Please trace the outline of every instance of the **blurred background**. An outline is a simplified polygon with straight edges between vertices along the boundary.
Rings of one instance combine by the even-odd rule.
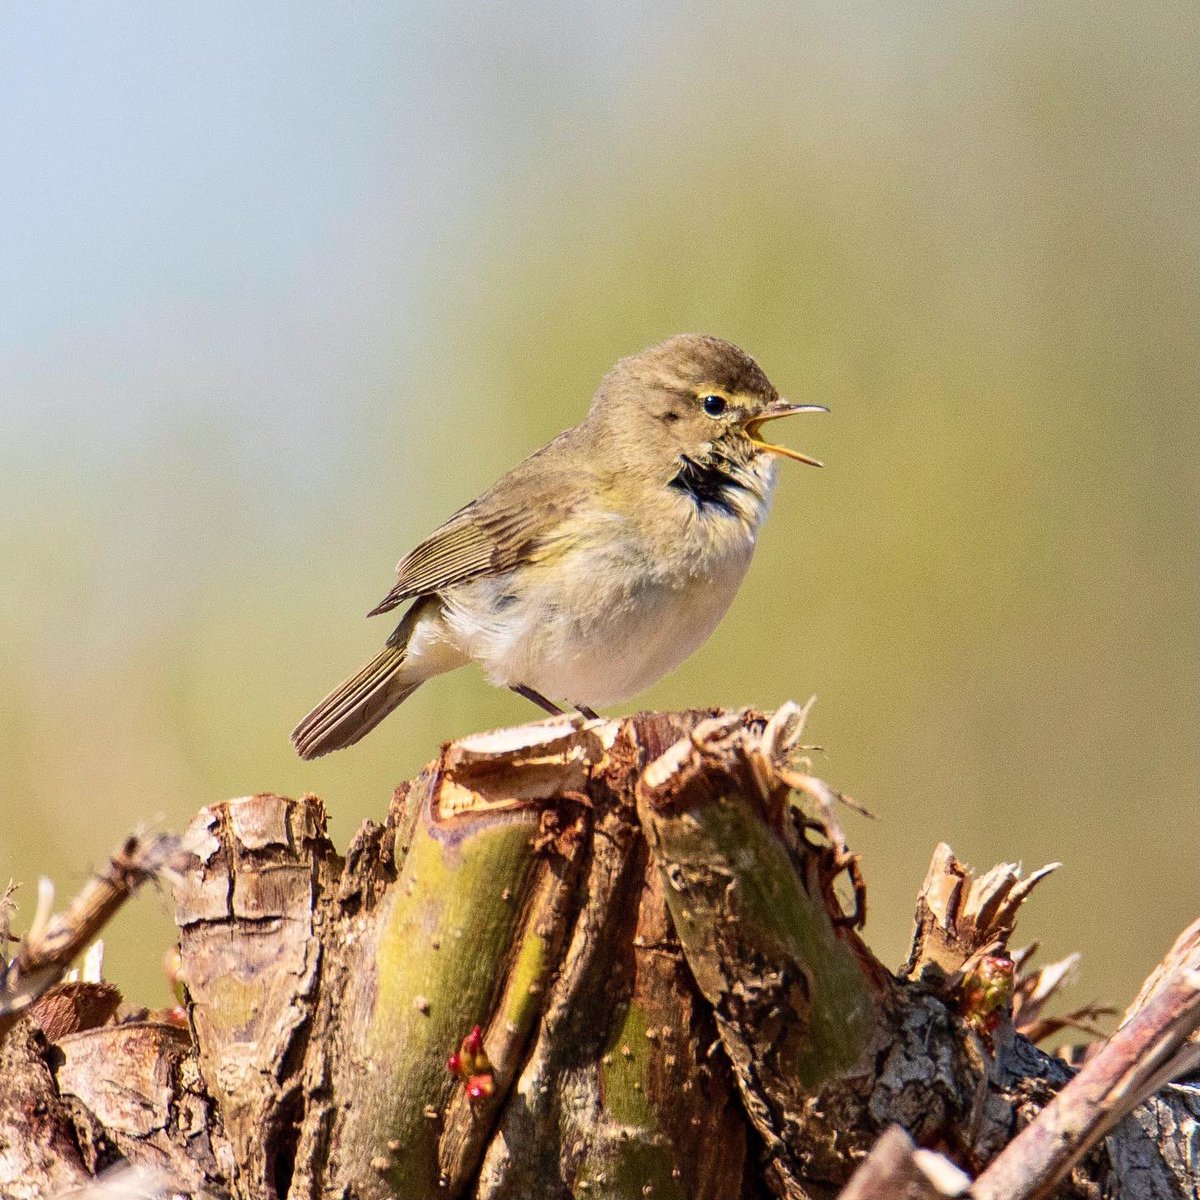
[[[1145,6],[947,2],[566,6],[512,0],[506,4],[5,6],[0,17],[0,804],[0,878],[22,879],[22,923],[43,873],[69,894],[140,821],[181,827],[199,805],[260,790],[323,795],[340,846],[446,738],[538,715],[470,670],[431,682],[358,748],[306,765],[286,740],[295,720],[375,649],[391,626],[362,616],[389,588],[395,559],[519,458],[580,417],[600,376],[616,358],[679,331],[715,332],[748,348],[787,396],[832,407],[791,427],[789,441],[829,463],[822,473],[787,463],[749,581],[716,636],[685,666],[629,706],[773,705],[818,694],[809,732],[825,749],[817,769],[880,816],[846,821],[870,883],[869,940],[889,963],[904,957],[916,890],[939,838],[980,870],[1000,860],[1067,864],[1032,903],[1017,940],[1043,939],[1045,956],[1084,952],[1073,1000],[1123,1003],[1197,908],[1200,772],[1200,12],[1191,0]],[[166,1002],[158,961],[172,929],[165,897],[146,896],[110,930],[109,970],[136,1000]]]

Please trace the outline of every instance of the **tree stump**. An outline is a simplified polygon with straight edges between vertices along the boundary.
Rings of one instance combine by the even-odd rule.
[[[1057,1158],[1041,1139],[1020,1163],[992,1162],[1072,1079],[1073,1071],[1026,1040],[1013,1025],[1013,1002],[1037,990],[1015,974],[1007,943],[1020,905],[1038,880],[1003,866],[975,881],[940,847],[921,895],[913,951],[899,975],[880,965],[858,934],[866,894],[835,817],[836,792],[811,775],[799,744],[804,712],[791,704],[776,712],[643,714],[620,721],[556,719],[452,742],[416,779],[396,789],[384,825],[365,824],[342,858],[329,841],[320,799],[249,796],[200,811],[172,864],[187,1026],[153,1014],[79,1016],[34,930],[8,965],[0,1011],[0,1195],[13,1198],[80,1195],[110,1168],[137,1169],[108,1194],[281,1200],[732,1199],[847,1197],[963,1195],[971,1177],[991,1200],[1054,1193],[1068,1198],[1196,1196],[1200,1088],[1168,1084],[1167,1068],[1194,1069],[1200,934],[1177,947],[1167,980],[1151,988],[1157,1069],[1123,1089],[1126,1100],[1158,1092],[1123,1121],[1088,1125]],[[52,1025],[46,1004],[56,996],[69,1015]]]

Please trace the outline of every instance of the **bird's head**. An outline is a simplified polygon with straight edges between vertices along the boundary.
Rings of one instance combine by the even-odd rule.
[[[762,455],[782,456],[815,466],[823,465],[807,454],[763,440],[761,429],[769,421],[803,412],[828,411],[821,405],[795,404],[781,398],[758,364],[737,346],[716,337],[686,334],[674,336],[648,349],[619,361],[603,379],[594,399],[588,421],[599,426],[629,464],[667,467],[681,459],[704,465],[719,461],[744,467]]]

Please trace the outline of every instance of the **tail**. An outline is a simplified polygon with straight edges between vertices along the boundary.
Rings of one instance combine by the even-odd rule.
[[[327,697],[300,722],[290,737],[301,759],[311,759],[354,744],[374,728],[428,678],[465,664],[469,658],[446,638],[440,599],[435,595],[420,596],[406,612],[380,652]]]
[[[406,647],[389,642],[379,653],[320,702],[297,726],[290,737],[300,757],[308,760],[354,744],[369,732],[417,688],[422,680],[402,671],[406,656]]]
[[[369,732],[412,693],[431,672],[403,670],[408,657],[409,642],[421,618],[429,613],[432,602],[423,598],[410,607],[379,653],[319,703],[297,726],[290,737],[300,757],[309,760],[354,744]]]

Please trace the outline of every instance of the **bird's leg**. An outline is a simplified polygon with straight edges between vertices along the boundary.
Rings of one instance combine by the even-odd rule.
[[[510,690],[530,701],[551,715],[563,715],[563,710],[536,691],[524,685],[512,685]]]
[[[576,707],[577,712],[587,719],[594,720],[599,719],[599,715],[592,709],[586,705],[578,704],[574,707]]]

